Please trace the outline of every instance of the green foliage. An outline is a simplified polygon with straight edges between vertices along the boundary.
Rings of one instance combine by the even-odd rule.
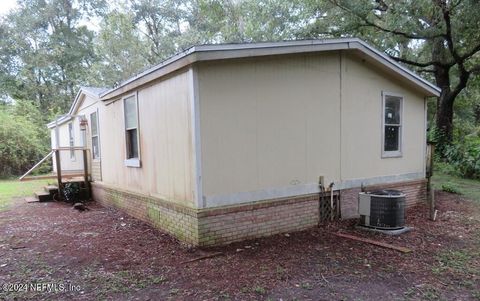
[[[80,187],[79,183],[75,182],[69,182],[71,183],[66,183],[63,188],[63,192],[65,201],[67,202],[74,203],[78,201],[80,191]]]
[[[464,177],[471,178],[480,178],[480,137],[476,136],[466,136],[464,139],[460,140],[453,144],[446,146],[445,151],[445,158],[449,164],[450,164],[457,170],[458,174]]]
[[[101,59],[93,64],[92,69],[92,81],[97,86],[111,86],[128,78],[143,69],[148,65],[148,45],[144,42],[135,26],[134,21],[135,15],[131,13],[114,10],[105,16],[101,23],[99,32],[96,38],[96,54]]]
[[[13,175],[19,175],[25,172],[48,153],[48,144],[44,141],[48,141],[45,137],[47,136],[45,126],[38,126],[38,116],[41,116],[40,112],[33,104],[24,101],[9,105],[0,106],[0,177],[7,177]],[[37,122],[34,121],[37,117]]]
[[[96,60],[93,41],[94,33],[80,22],[93,12],[98,12],[105,4],[103,0],[94,0],[86,2],[75,0],[27,0],[19,2],[19,8],[9,14],[0,21],[0,78],[0,95],[5,99],[12,98],[16,100],[22,99],[35,102],[43,113],[48,116],[53,111],[60,111],[65,112],[68,108],[80,85],[86,85],[89,72],[89,66]]]
[[[450,182],[442,184],[442,190],[446,192],[457,194],[461,194],[461,193],[458,187],[454,184]]]
[[[448,163],[441,161],[440,158],[436,158],[434,164],[435,172],[437,172],[437,171],[443,174],[455,176],[460,176],[460,175],[457,170],[454,166]]]
[[[476,202],[480,202],[480,181],[476,179],[468,179],[454,175],[445,173],[439,169],[435,168],[433,175],[432,181],[434,189],[441,190],[443,185],[449,183],[455,186],[463,196],[472,200]]]

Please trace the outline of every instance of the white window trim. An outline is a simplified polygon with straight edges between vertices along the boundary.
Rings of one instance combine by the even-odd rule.
[[[138,97],[138,93],[137,91],[135,92],[127,95],[123,97],[122,98],[122,109],[124,130],[123,133],[124,138],[125,156],[124,165],[128,167],[132,167],[139,168],[141,167],[141,152],[140,141],[139,110]],[[127,127],[126,129],[125,110],[125,99],[132,97],[133,95],[135,98],[137,117],[137,123],[136,127],[137,131],[138,158],[132,158],[128,159],[127,156],[127,152],[126,145],[127,147],[126,135]]]
[[[98,107],[95,112],[90,113],[90,124],[92,125],[92,118],[91,118],[93,113],[96,113],[96,119],[97,133],[94,137],[93,133],[91,125],[90,128],[90,134],[91,134],[90,138],[91,148],[92,146],[91,153],[93,162],[100,162],[101,160],[101,156],[100,137],[99,118],[99,112]],[[93,138],[96,137],[97,137],[98,145],[98,152],[99,156],[98,158],[94,158],[93,147]]]
[[[68,142],[69,148],[71,148],[75,147],[75,129],[74,122],[72,121],[70,122],[69,122],[67,126],[68,134],[68,138],[69,138]],[[70,159],[72,162],[76,162],[76,154],[74,149],[72,154],[72,149],[70,149],[69,154]],[[70,133],[70,124],[72,126],[72,130]],[[71,145],[71,140],[73,140],[73,145]],[[70,134],[71,132],[71,136],[70,138]],[[73,157],[72,155],[73,153]]]
[[[382,91],[382,111],[381,122],[382,128],[381,133],[382,131],[381,144],[381,158],[398,158],[403,156],[404,132],[404,124],[403,120],[404,110],[404,96],[400,94],[386,91]],[[400,105],[400,132],[399,151],[384,151],[385,143],[385,100],[386,96],[390,96],[397,97],[401,98]]]

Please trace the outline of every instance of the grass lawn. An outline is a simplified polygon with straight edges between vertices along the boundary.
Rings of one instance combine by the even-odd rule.
[[[6,210],[10,204],[13,198],[20,197],[31,196],[34,192],[39,191],[50,182],[51,184],[52,180],[41,180],[29,181],[21,182],[17,180],[0,180],[0,211]]]
[[[435,171],[434,174],[432,184],[433,182],[434,189],[441,190],[443,185],[453,186],[456,189],[464,196],[477,202],[480,203],[480,180],[465,179],[463,178],[457,177],[443,173],[439,171]]]

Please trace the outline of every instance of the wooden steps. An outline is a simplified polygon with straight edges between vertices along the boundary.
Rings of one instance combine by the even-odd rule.
[[[26,198],[27,203],[28,202],[35,202],[31,199],[35,199],[40,202],[46,202],[53,201],[55,196],[58,192],[58,187],[54,185],[49,185],[44,187],[44,191],[34,192],[34,198],[30,197]]]
[[[35,192],[34,195],[40,202],[43,202],[52,201],[52,199],[50,193],[43,191],[39,192]]]

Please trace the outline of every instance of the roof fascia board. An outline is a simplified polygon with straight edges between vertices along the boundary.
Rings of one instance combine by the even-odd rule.
[[[94,94],[87,90],[82,88],[80,88],[80,89],[77,93],[73,103],[72,104],[68,112],[68,114],[72,115],[73,114],[78,110],[78,108],[82,94],[84,94],[86,97],[87,95],[98,100],[99,96]]]
[[[290,46],[267,48],[245,49],[225,50],[200,50],[198,58],[199,61],[203,61],[227,59],[242,58],[266,56],[275,55],[290,54],[305,53],[323,51],[333,51],[345,49],[348,49],[348,43],[341,43],[336,44],[316,44],[312,46],[312,44],[306,45]]]
[[[72,118],[73,117],[69,115],[65,115],[56,121],[58,122],[53,121],[47,124],[47,128],[52,129],[50,128],[54,128],[57,125],[61,125],[71,120]]]
[[[72,104],[68,112],[69,116],[70,114],[71,116],[76,109],[76,107],[79,101],[80,97],[83,92],[81,88],[77,93],[73,103]]]
[[[99,95],[92,92],[87,89],[85,89],[81,88],[82,93],[83,93],[94,98],[97,98],[98,100],[99,96]]]
[[[363,41],[362,40],[358,40],[350,43],[350,48],[359,50],[376,60],[386,67],[395,72],[401,75],[418,86],[419,86],[430,96],[440,96],[440,89],[434,85],[413,72],[396,62],[383,53],[372,47]]]
[[[165,75],[196,62],[229,59],[254,57],[274,55],[302,53],[321,51],[348,49],[348,41],[321,43],[321,41],[315,41],[316,43],[306,43],[303,45],[299,45],[292,43],[278,47],[278,44],[273,43],[269,43],[262,47],[242,47],[238,48],[236,44],[230,45],[221,45],[226,47],[216,47],[211,45],[195,47],[189,53],[179,57],[172,61],[168,61],[129,80],[118,87],[101,94],[101,100],[105,101],[119,96],[129,91]]]
[[[241,58],[287,54],[303,53],[332,50],[333,51],[345,49],[356,49],[364,53],[385,66],[389,69],[401,75],[415,85],[416,85],[430,96],[440,96],[440,89],[411,71],[396,62],[383,53],[372,47],[363,41],[357,38],[350,38],[348,39],[337,39],[315,40],[293,41],[247,44],[206,45],[196,46],[168,59],[162,63],[145,71],[134,77],[124,82],[118,87],[108,90],[100,94],[100,99],[104,101],[117,97],[147,83],[187,66],[196,62],[227,59]]]
[[[149,72],[145,72],[136,77],[135,78],[124,83],[118,87],[108,91],[100,95],[100,100],[105,101],[115,98],[132,90],[138,87],[148,83],[173,72],[189,65],[197,61],[197,53],[193,53],[168,63],[162,64],[162,67],[154,70],[149,70]]]

